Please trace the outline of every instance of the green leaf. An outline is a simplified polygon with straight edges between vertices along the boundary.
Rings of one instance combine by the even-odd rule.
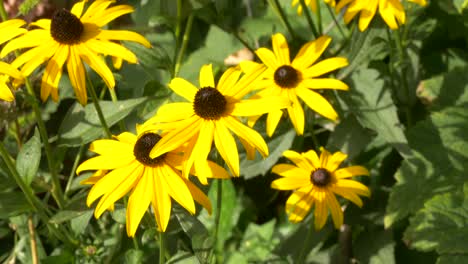
[[[60,135],[59,144],[61,146],[79,146],[88,143],[101,136],[102,136],[103,132],[97,113],[93,104],[89,104],[83,107],[78,103],[75,103],[69,110],[65,116],[58,133]],[[100,102],[104,117],[108,126],[112,126],[127,116],[136,108],[147,101],[149,98],[139,98],[135,99],[123,100],[117,102],[103,101]]]
[[[247,179],[260,175],[265,175],[279,159],[282,156],[283,152],[291,148],[293,141],[296,135],[295,131],[292,129],[284,131],[284,134],[276,135],[272,138],[263,137],[268,140],[267,142],[269,149],[269,156],[265,158],[261,157],[258,151],[254,160],[248,160],[245,154],[241,154],[240,172],[243,177]],[[265,131],[263,127],[260,131]]]
[[[39,133],[37,129],[36,129],[33,136],[26,142],[20,150],[17,157],[16,164],[16,169],[27,185],[30,185],[36,175],[40,164],[41,154],[41,143]]]
[[[387,227],[399,220],[415,212],[423,207],[424,203],[435,195],[455,189],[466,180],[466,173],[468,166],[468,134],[464,132],[468,130],[468,114],[465,108],[457,107],[450,107],[441,112],[433,113],[428,120],[416,124],[408,133],[408,138],[413,152],[411,156],[406,158],[395,176],[397,183],[392,189],[387,207],[387,212],[384,221]]]
[[[124,262],[125,264],[129,264],[142,263],[144,259],[145,252],[141,250],[132,249],[125,251]]]
[[[187,252],[178,251],[175,255],[172,255],[170,259],[165,263],[169,264],[196,264],[200,263],[195,256]]]
[[[359,263],[380,264],[395,264],[395,251],[394,253],[395,243],[391,231],[367,230],[361,233],[357,240],[353,241],[353,245],[354,249],[353,252],[356,259]]]
[[[81,211],[63,210],[64,211],[60,211],[52,217],[51,218],[49,221],[51,223],[56,224],[60,224],[62,223],[73,219],[89,213],[91,211],[92,213],[92,210]]]
[[[458,255],[464,259],[468,258],[468,248],[466,242],[466,237],[468,237],[468,183],[464,183],[463,188],[458,188],[453,191],[433,197],[432,199],[425,203],[424,208],[417,213],[414,217],[410,219],[410,225],[405,233],[405,238],[411,246],[417,249],[427,251],[436,249],[440,255]]]
[[[397,115],[397,109],[392,100],[390,91],[377,71],[372,69],[362,69],[353,74],[352,79],[350,84],[351,88],[347,93],[340,93],[340,97],[344,100],[348,107],[350,112],[354,114],[363,127],[371,129],[375,131],[380,135],[403,156],[408,156],[411,152],[408,146],[408,143],[403,131],[403,126],[401,125]]]
[[[251,262],[266,261],[264,260],[270,259],[273,255],[272,253],[275,247],[279,244],[280,240],[278,237],[274,237],[275,226],[276,220],[274,219],[262,225],[258,225],[254,223],[249,224],[240,245],[239,251]]]
[[[25,197],[23,193],[19,192],[7,192],[3,193],[0,193],[0,219],[6,219],[13,216],[30,211],[31,208]]]
[[[86,211],[82,214],[72,219],[71,218],[70,226],[71,224],[71,228],[76,235],[83,234],[86,228],[89,224],[89,222],[92,216],[93,216],[94,210],[90,210]]]
[[[19,9],[19,13],[22,15],[26,15],[41,1],[39,0],[26,0],[20,5]]]

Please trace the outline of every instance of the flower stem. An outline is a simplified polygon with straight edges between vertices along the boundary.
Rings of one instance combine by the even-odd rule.
[[[25,78],[25,84],[29,94],[32,98],[32,107],[35,114],[38,127],[44,147],[46,154],[47,161],[51,176],[52,182],[52,188],[51,193],[59,208],[64,208],[64,198],[62,188],[60,184],[59,176],[58,176],[50,144],[48,134],[46,129],[45,124],[42,119],[42,113],[39,105],[35,97],[34,90],[28,78]]]
[[[277,13],[280,18],[280,19],[287,29],[290,34],[292,38],[296,38],[295,32],[293,30],[283,10],[280,5],[278,0],[268,0],[268,1],[273,8]]]
[[[405,54],[403,40],[401,39],[400,30],[401,29],[398,29],[394,31],[394,37],[396,42],[397,50],[398,50],[399,62],[401,66],[401,81],[405,90],[406,94],[405,110],[407,127],[409,127],[412,125],[411,104],[411,99],[412,95],[408,83],[407,74],[406,76]]]
[[[316,13],[317,17],[318,31],[319,35],[321,35],[323,34],[322,19],[321,13],[320,2],[319,0],[314,0],[316,1],[317,11]]]
[[[118,98],[116,93],[115,90],[116,89],[109,89],[109,90],[111,97],[112,102],[116,103],[118,102]],[[126,126],[123,120],[118,121],[119,127],[122,132],[127,130],[126,127]]]
[[[67,184],[65,188],[65,195],[66,197],[69,191],[70,191],[71,185],[74,179],[76,169],[80,160],[84,149],[84,145],[80,145],[78,152],[76,156],[71,170],[68,179]]]
[[[30,239],[30,245],[31,249],[32,261],[33,264],[37,264],[39,263],[38,256],[36,238],[35,229],[33,221],[32,216],[29,216],[28,219],[28,227]]]
[[[99,119],[103,129],[107,137],[108,138],[112,138],[112,135],[108,126],[106,122],[101,108],[99,104],[99,100],[96,94],[95,89],[88,75],[86,77],[88,83],[89,91]]]
[[[347,39],[348,37],[345,33],[336,17],[335,13],[329,5],[328,4],[326,5],[329,12],[331,16],[334,21],[335,25],[337,26],[340,33],[344,39]]]
[[[4,5],[4,1],[2,0],[0,0],[0,16],[2,19],[2,21],[4,21],[8,20],[8,15],[5,9]]]
[[[159,251],[159,264],[161,264],[165,263],[165,245],[164,232],[160,231],[159,234],[159,240],[160,244]]]
[[[173,77],[174,78],[178,76],[184,55],[188,42],[189,39],[194,17],[195,16],[192,12],[188,18],[181,46],[179,50],[174,68]]]
[[[314,23],[310,14],[309,7],[308,9],[307,5],[306,5],[304,0],[300,0],[300,4],[307,20],[310,28],[311,28],[313,34],[316,39],[319,37],[319,34]]]
[[[303,264],[305,261],[306,254],[307,248],[313,233],[314,228],[310,225],[302,248],[296,260],[296,263],[299,264]]]

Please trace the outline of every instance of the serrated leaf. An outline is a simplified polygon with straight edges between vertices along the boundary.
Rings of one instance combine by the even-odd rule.
[[[93,215],[94,210],[89,210],[84,213],[72,219],[71,220],[70,224],[72,229],[74,233],[78,235],[83,233],[88,225],[90,220]]]
[[[456,107],[448,108],[441,112],[437,112],[431,115],[429,119],[416,124],[408,133],[408,138],[413,152],[411,156],[406,158],[401,167],[397,172],[395,176],[397,183],[392,189],[387,207],[387,212],[384,220],[387,227],[391,225],[396,221],[401,219],[415,212],[423,207],[424,203],[435,195],[455,189],[466,180],[466,172],[468,169],[468,154],[465,149],[468,149],[468,134],[464,132],[468,131],[468,114],[465,108]]]
[[[83,107],[78,103],[75,103],[68,111],[59,129],[59,133],[60,137],[59,142],[59,146],[78,146],[86,144],[103,135],[103,131],[97,113],[93,104],[89,104]],[[122,100],[117,102],[103,101],[100,102],[104,117],[108,126],[111,126],[124,118],[140,105],[145,103],[149,98],[138,98],[136,99]]]
[[[382,137],[403,156],[408,156],[412,153],[408,146],[408,143],[397,115],[397,109],[393,102],[389,88],[384,85],[384,81],[381,78],[378,71],[371,69],[362,69],[353,74],[352,78],[351,89],[346,93],[339,94],[346,103],[350,112],[354,114],[363,127],[369,128],[377,132]]]
[[[52,217],[50,218],[49,222],[55,224],[60,224],[64,222],[68,221],[81,216],[88,213],[90,211],[92,212],[92,210],[80,211],[64,210],[62,211],[60,211]]]
[[[465,183],[462,188],[449,192],[434,197],[425,204],[423,209],[418,212],[414,217],[410,219],[410,225],[405,233],[405,238],[411,246],[417,249],[426,251],[435,249],[440,255],[450,255],[459,254],[468,255],[468,248],[466,242],[466,238],[468,235],[468,183]]]
[[[20,150],[17,157],[16,164],[16,168],[18,172],[26,184],[30,185],[34,178],[38,170],[40,164],[41,154],[41,142],[38,130],[36,129],[33,136],[26,142]]]

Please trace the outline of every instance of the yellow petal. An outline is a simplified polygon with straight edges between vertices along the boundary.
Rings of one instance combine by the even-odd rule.
[[[136,143],[137,137],[133,134],[129,132],[124,132],[116,136],[113,136],[120,141],[120,142],[128,144],[133,146]]]
[[[15,99],[13,94],[12,92],[6,83],[2,81],[0,81],[0,99],[3,100],[10,102],[14,100]]]
[[[184,165],[183,171],[183,175],[187,178],[191,168],[195,161],[196,160],[206,160],[210,151],[211,151],[211,146],[213,141],[214,133],[214,122],[210,120],[206,121],[203,121],[200,126],[200,131],[196,142],[190,154],[189,158]],[[200,171],[204,168],[199,168],[200,174],[200,181],[205,184],[207,179],[203,176],[206,174],[202,171]]]
[[[377,2],[379,1],[372,1],[376,3],[364,9],[361,12],[359,20],[359,27],[360,31],[364,31],[369,25],[376,12],[377,6],[378,5]]]
[[[12,39],[18,36],[27,32],[27,30],[23,28],[15,28],[1,29],[0,27],[0,44],[4,44],[3,43]],[[23,23],[22,21],[21,23]]]
[[[280,65],[289,65],[290,63],[289,49],[288,44],[285,38],[281,33],[277,33],[272,36],[272,45],[274,53]]]
[[[85,74],[85,70],[78,53],[75,49],[70,49],[69,58],[67,61],[67,68],[70,81],[75,91],[77,98],[81,105],[86,105],[87,101],[86,80]]]
[[[120,153],[121,155],[115,156],[113,155],[97,156],[89,159],[80,164],[76,171],[77,175],[83,171],[88,170],[111,170],[117,168],[123,167],[129,164],[135,160],[133,153],[129,153],[126,155],[122,155],[124,153]]]
[[[332,190],[335,193],[343,197],[348,200],[349,200],[358,206],[361,207],[363,206],[363,202],[362,202],[361,198],[352,191],[345,188],[333,187]]]
[[[310,150],[306,152],[301,155],[306,158],[310,163],[312,165],[313,169],[314,170],[321,167],[321,164],[319,158],[317,154],[314,150]]]
[[[223,94],[226,96],[231,96],[236,100],[240,100],[254,89],[259,81],[263,76],[266,69],[263,65],[259,64],[257,66],[240,78],[236,84],[229,88],[226,88]]]
[[[157,177],[156,175],[161,175],[162,173],[160,167],[157,167],[157,172],[155,173],[155,177],[153,177],[154,184],[153,187],[153,198],[152,202],[154,210],[156,220],[160,229],[160,231],[165,232],[170,218],[171,209],[172,205],[170,197],[167,191],[167,187],[161,177]]]
[[[30,27],[33,26],[41,28],[46,30],[50,30],[51,23],[51,19],[40,19],[34,22],[30,23]]]
[[[337,57],[327,59],[323,60],[312,66],[303,72],[303,76],[305,79],[310,78],[317,77],[335,70],[346,66],[349,64],[347,58]]]
[[[173,122],[175,121],[187,119],[192,116],[195,115],[193,108],[193,104],[191,103],[182,102],[180,103],[170,103],[162,105],[158,110],[157,114],[154,118],[152,122]]]
[[[310,179],[304,177],[298,178],[300,177],[295,178],[293,177],[290,177],[286,178],[282,178],[275,180],[271,183],[271,188],[277,189],[280,190],[294,190],[302,187],[311,185]]]
[[[82,14],[84,7],[84,6],[87,1],[88,0],[83,0],[76,3],[75,3],[70,11],[73,14],[77,17],[80,18]]]
[[[268,147],[260,134],[254,130],[244,125],[238,120],[233,117],[229,116],[218,120],[224,122],[226,126],[235,134],[256,148],[260,153],[264,157],[268,156]]]
[[[332,172],[336,170],[339,166],[347,157],[347,155],[341,152],[337,151],[338,152],[333,153],[333,155],[329,158],[325,167],[328,171]]]
[[[126,5],[118,5],[112,7],[105,10],[102,15],[96,16],[91,17],[87,22],[93,23],[100,27],[102,27],[106,25],[110,22],[119,17],[123,15],[131,13],[134,11],[133,7]]]
[[[111,40],[128,41],[132,41],[141,44],[146,47],[149,48],[151,47],[151,43],[144,37],[141,35],[135,32],[124,30],[100,30],[99,34],[95,37],[99,39]]]
[[[44,46],[45,44],[49,45],[49,42],[53,40],[50,34],[50,32],[42,29],[38,29],[29,31],[25,34],[15,39],[9,41],[2,50],[0,54],[0,57],[4,57],[11,52],[15,50],[32,47],[39,46]]]
[[[117,57],[125,60],[130,63],[134,63],[133,64],[137,63],[137,59],[134,53],[133,53],[129,50],[123,46],[113,42],[108,41],[104,41],[93,39],[89,39],[91,40],[86,41],[86,45],[89,49],[91,52]]]
[[[331,38],[327,36],[322,36],[317,39],[313,41],[306,43],[300,50],[293,61],[292,66],[297,69],[306,69],[311,65],[315,63],[315,62],[322,54],[331,42]]]
[[[172,79],[168,86],[171,89],[177,94],[181,96],[191,102],[193,102],[196,94],[198,90],[194,85],[187,81],[181,78],[175,78],[173,79]]]
[[[184,178],[181,179],[185,182],[185,183],[190,191],[191,195],[196,202],[200,204],[207,210],[210,215],[212,211],[212,206],[210,201],[208,197],[194,184],[188,180]]]
[[[334,121],[338,119],[338,115],[329,102],[321,95],[314,91],[301,87],[300,87],[296,89],[296,91],[297,95],[313,110],[323,116]]]
[[[109,5],[114,1],[110,0],[99,0],[97,1],[93,1],[89,6],[86,11],[81,17],[80,19],[82,23],[89,22],[91,18],[99,16],[102,12],[104,12]]]
[[[268,136],[271,137],[275,131],[283,115],[283,111],[281,110],[274,110],[270,112],[269,112],[267,116],[266,127],[266,131]]]
[[[300,168],[304,169],[306,171],[312,172],[315,168],[310,164],[308,160],[299,153],[291,150],[286,150],[288,151],[283,152],[283,156],[290,160]]]
[[[296,223],[302,221],[310,210],[314,203],[313,195],[312,194],[313,190],[312,190],[311,186],[307,186],[300,189],[292,193],[288,199],[286,203],[286,212],[289,217],[289,222]]]
[[[305,120],[304,111],[301,105],[293,91],[288,91],[289,97],[292,103],[292,105],[291,106],[287,108],[288,114],[293,125],[298,135],[303,135],[304,130],[304,126]]]
[[[165,183],[168,188],[169,195],[183,207],[188,210],[191,214],[195,214],[195,206],[193,198],[190,193],[189,189],[181,177],[179,172],[177,172],[169,166],[163,165],[161,168],[161,172],[165,174],[161,175],[156,176],[161,178]]]
[[[115,84],[115,80],[113,75],[111,71],[104,61],[102,57],[97,55],[93,52],[85,45],[76,45],[75,48],[78,53],[83,60],[100,76],[109,88],[114,88]]]
[[[335,228],[339,229],[343,224],[343,213],[339,204],[334,195],[334,194],[329,191],[327,191],[325,195],[325,199],[327,204],[330,209],[330,210]]]
[[[336,186],[339,187],[346,188],[353,191],[357,194],[362,196],[366,196],[369,197],[371,193],[367,186],[366,186],[359,182],[352,180],[341,179],[336,182]]]
[[[199,77],[199,81],[200,87],[201,88],[209,87],[214,88],[216,87],[214,82],[214,78],[212,68],[212,64],[205,64],[207,65],[203,65],[200,71]]]
[[[329,158],[331,157],[331,153],[324,148],[322,147],[320,147],[321,154],[320,155],[320,168],[326,168],[326,167],[328,163]]]
[[[267,67],[272,69],[275,70],[279,67],[282,66],[275,56],[275,54],[270,50],[266,48],[260,48],[255,51],[256,54],[260,59]]]
[[[99,140],[95,140],[95,141],[91,143],[89,150],[98,154],[103,155],[110,155],[108,156],[117,155],[123,155],[121,156],[129,155],[133,155],[133,150],[134,146],[130,144],[122,142],[116,140],[106,139],[101,139]]]
[[[126,213],[126,229],[128,237],[134,237],[139,224],[144,215],[148,208],[151,202],[153,195],[151,191],[153,189],[151,185],[153,181],[152,182],[153,172],[153,168],[149,167],[145,169],[141,178],[137,184],[129,198]]]
[[[239,161],[239,157],[236,143],[234,138],[229,131],[223,122],[217,122],[215,126],[214,139],[216,148],[230,169],[234,176],[240,176]]]
[[[322,191],[317,191],[314,193],[315,199],[315,210],[314,215],[315,219],[314,222],[315,228],[316,230],[320,230],[325,224],[327,220],[328,216],[328,212],[325,199],[325,193]]]
[[[311,172],[302,168],[289,164],[277,164],[272,168],[272,172],[279,175],[283,177],[299,179],[305,179],[309,181],[310,184],[310,174]]]
[[[217,89],[223,94],[226,94],[227,90],[228,92],[232,86],[233,87],[238,80],[242,72],[243,71],[241,71],[234,67],[229,67],[223,74],[220,79],[218,83]]]
[[[334,172],[335,177],[339,179],[349,178],[354,176],[358,176],[362,175],[369,176],[369,171],[365,168],[361,166],[352,166],[348,167],[339,169]]]
[[[348,85],[341,81],[336,79],[326,78],[318,78],[316,79],[304,79],[301,84],[305,87],[311,89],[328,89],[345,90],[349,90],[349,89]]]
[[[5,74],[17,79],[23,79],[23,77],[20,71],[13,67],[9,64],[2,61],[0,61],[0,74]]]
[[[63,66],[68,57],[68,46],[64,45],[60,45],[57,49],[56,53],[48,63],[42,78],[41,89],[41,97],[42,101],[46,101],[50,94],[52,93],[54,101],[58,101],[58,87],[59,83],[62,73]]]
[[[290,102],[288,98],[283,97],[279,96],[270,96],[265,98],[255,99],[251,99],[243,100],[233,105],[234,107],[230,114],[234,116],[252,116],[261,115],[267,113],[290,106]]]

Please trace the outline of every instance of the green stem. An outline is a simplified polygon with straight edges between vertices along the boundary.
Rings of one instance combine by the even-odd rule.
[[[317,17],[318,31],[319,35],[321,35],[323,34],[322,19],[321,13],[320,2],[319,0],[314,0],[316,1],[317,11],[316,13]]]
[[[111,97],[112,102],[117,103],[118,101],[117,93],[116,95],[115,89],[109,89]],[[118,121],[119,127],[122,132],[127,130],[126,127],[126,126],[123,120]]]
[[[300,0],[300,3],[302,7],[303,11],[308,22],[309,26],[311,29],[313,34],[316,39],[319,37],[319,34],[314,23],[310,14],[309,8],[307,6],[304,0]]]
[[[67,235],[62,234],[56,227],[49,223],[49,218],[47,214],[48,210],[43,204],[35,195],[31,187],[25,183],[19,174],[13,162],[13,158],[9,154],[2,143],[0,141],[0,155],[3,159],[13,179],[20,188],[25,196],[28,203],[31,207],[33,211],[37,213],[42,222],[48,226],[53,234],[59,239],[64,242],[68,244],[75,244]]]
[[[106,122],[101,108],[99,104],[99,100],[96,94],[96,92],[92,83],[88,76],[86,76],[87,82],[88,82],[89,92],[92,98],[92,100],[99,118],[100,122],[105,133],[107,138],[112,138],[112,135],[108,126]]]
[[[314,228],[313,228],[311,224],[307,233],[305,240],[303,244],[303,246],[300,252],[300,253],[297,258],[296,261],[297,264],[302,264],[306,261],[305,260],[307,249],[307,247],[309,243],[313,233]]]
[[[280,19],[284,25],[286,27],[292,38],[296,38],[295,32],[293,30],[283,10],[280,5],[278,0],[267,0],[276,12],[280,18]]]
[[[335,13],[329,5],[328,4],[326,5],[329,12],[331,16],[334,21],[335,24],[338,28],[340,33],[344,39],[347,39],[348,37],[345,33],[336,17]]]
[[[159,232],[159,240],[160,244],[159,251],[159,264],[161,264],[165,263],[165,245],[164,232]]]
[[[176,61],[174,69],[173,78],[177,77],[180,70],[180,69],[184,55],[190,36],[190,34],[194,18],[194,14],[192,12],[188,18],[185,30],[183,37],[182,44],[179,50]]]
[[[255,54],[255,49],[250,46],[247,41],[242,38],[239,34],[238,32],[234,31],[232,33],[236,39],[238,39],[247,49],[254,54]]]
[[[54,156],[52,152],[47,131],[44,123],[42,119],[42,113],[39,105],[35,97],[34,90],[28,78],[25,78],[25,84],[29,94],[32,98],[32,107],[35,114],[38,127],[44,147],[46,154],[47,161],[51,176],[52,182],[52,188],[51,193],[59,208],[64,208],[64,198],[62,189],[57,171],[53,157]]]
[[[314,143],[315,150],[319,150],[321,145],[320,144],[315,134],[315,130],[314,127],[316,116],[314,115],[316,114],[311,111],[310,126],[311,130],[311,134],[313,145]]]
[[[8,20],[8,15],[4,7],[4,3],[3,2],[5,1],[1,0],[0,1],[0,16],[2,19],[2,21],[4,21]]]
[[[403,41],[401,38],[399,29],[398,29],[394,31],[394,37],[396,42],[397,50],[398,50],[399,62],[401,66],[401,81],[403,85],[406,95],[405,110],[407,126],[409,127],[412,125],[411,104],[411,98],[412,96],[411,91],[408,84],[408,81],[406,73],[405,54]]]
[[[71,185],[74,179],[76,169],[80,160],[84,149],[84,145],[80,145],[80,147],[74,161],[70,174],[68,178],[67,184],[65,190],[65,195],[66,197],[69,191],[70,191]]]
[[[216,256],[218,237],[220,220],[221,216],[222,204],[222,194],[223,190],[222,185],[222,180],[218,179],[216,183],[217,185],[217,195],[215,217],[214,221],[215,221],[214,225],[213,240],[213,245],[210,258],[210,263],[213,263],[213,256],[215,258],[215,262],[214,263],[217,263],[216,258]]]

